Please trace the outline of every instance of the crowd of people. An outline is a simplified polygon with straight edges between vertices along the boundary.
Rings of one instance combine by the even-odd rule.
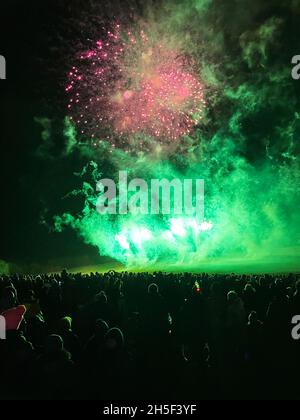
[[[6,339],[0,340],[0,399],[37,399],[164,400],[269,399],[298,399],[300,392],[297,385],[300,372],[298,357],[300,342],[292,338],[292,318],[300,313],[300,281],[298,275],[228,275],[109,272],[105,274],[71,274],[64,270],[61,274],[32,276],[0,276],[0,313],[6,321]]]

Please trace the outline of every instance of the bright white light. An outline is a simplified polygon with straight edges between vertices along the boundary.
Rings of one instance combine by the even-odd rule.
[[[213,226],[213,223],[209,221],[208,222],[206,221],[202,223],[201,222],[200,229],[202,231],[208,231],[212,230]]]
[[[140,232],[140,236],[142,240],[148,240],[152,239],[152,233],[147,229],[142,229]]]
[[[174,235],[183,237],[184,236],[186,235],[186,231],[184,227],[184,223],[182,219],[171,219],[171,231]]]
[[[194,231],[198,232],[200,230],[200,226],[195,219],[187,219],[186,224],[187,226],[192,228]]]
[[[132,231],[131,236],[132,241],[137,245],[141,245],[142,243],[143,242],[152,239],[152,234],[148,229],[142,228],[144,229],[136,229]]]
[[[175,239],[173,235],[170,231],[166,231],[162,233],[162,239],[168,241],[175,242]]]
[[[130,246],[125,236],[121,234],[120,235],[116,235],[115,238],[123,249],[129,250],[130,248]]]
[[[181,237],[186,236],[187,233],[186,228],[191,227],[195,232],[204,231],[210,231],[213,227],[213,223],[209,221],[207,221],[203,222],[199,225],[195,219],[171,219],[171,231],[174,235],[179,236]]]

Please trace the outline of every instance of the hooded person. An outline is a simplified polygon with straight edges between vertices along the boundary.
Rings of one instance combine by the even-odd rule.
[[[12,385],[11,394],[16,397],[18,393],[22,393],[22,383],[18,381],[21,377],[27,375],[34,361],[35,355],[34,349],[31,343],[25,337],[21,328],[22,323],[26,310],[25,306],[21,305],[4,311],[1,315],[2,325],[5,340],[1,340],[1,358],[0,362],[1,378],[5,382],[8,390]]]
[[[15,289],[11,287],[6,287],[3,292],[0,301],[0,312],[2,312],[14,307],[17,306],[17,298]]]
[[[47,326],[44,317],[43,313],[40,306],[39,300],[33,290],[27,290],[23,295],[23,302],[26,309],[25,319],[27,324],[26,329],[27,334],[28,338],[33,344],[35,348],[42,349],[43,345],[47,332]]]
[[[58,336],[60,335],[52,334],[46,338],[45,345],[45,354],[52,356],[60,353],[64,350],[64,343],[62,337]]]
[[[123,350],[124,346],[124,336],[121,330],[117,328],[112,328],[106,332],[104,339],[104,349],[108,352],[112,352],[110,353],[116,352],[116,353]]]
[[[95,322],[94,329],[94,333],[89,339],[84,349],[80,365],[80,376],[82,380],[86,383],[86,387],[83,391],[85,398],[89,399],[92,395],[96,398],[99,397],[97,388],[94,384],[99,382],[99,378],[103,379],[102,378],[103,371],[107,368],[103,362],[103,358],[104,338],[109,329],[108,325],[103,319],[99,319]]]
[[[56,334],[51,334],[46,338],[44,346],[44,353],[39,360],[39,369],[40,381],[45,384],[44,390],[48,398],[60,398],[67,395],[68,396],[71,391],[74,381],[74,365],[70,354],[64,347],[64,343],[62,337]]]
[[[165,338],[166,335],[169,329],[168,311],[167,311],[165,302],[159,291],[158,284],[153,283],[148,286],[148,292],[143,307],[141,311],[141,317],[144,329],[147,333],[147,336],[151,342],[153,338],[159,340]]]
[[[133,375],[130,358],[126,350],[123,332],[118,328],[110,328],[107,332],[104,337],[103,350],[102,348],[101,356],[97,371],[98,378],[100,376],[102,381],[101,396],[103,398],[109,398],[112,394],[117,399],[126,398],[130,392],[132,378],[128,381],[129,376]]]
[[[58,333],[61,337],[63,340],[65,349],[69,352],[70,352],[74,361],[78,361],[81,351],[81,347],[79,339],[77,335],[73,332],[72,327],[72,318],[68,316],[67,316],[60,319],[58,325]]]
[[[228,302],[227,311],[227,326],[230,328],[239,328],[245,326],[246,320],[246,314],[244,304],[243,302],[235,291],[230,291],[227,296],[227,304]]]
[[[105,292],[102,291],[94,296],[93,300],[83,307],[82,312],[79,317],[78,321],[80,325],[80,336],[83,337],[84,341],[87,341],[94,331],[95,322],[99,319],[104,319],[110,322],[111,316],[111,308],[109,307],[108,298]]]
[[[235,291],[230,291],[227,295],[227,338],[228,338],[227,342],[231,348],[230,353],[233,349],[232,356],[236,350],[240,352],[245,343],[246,333],[246,313],[243,301],[242,300]]]
[[[262,354],[261,350],[263,346],[263,324],[258,318],[257,311],[252,311],[249,315],[248,319],[247,330],[247,361],[256,362]]]
[[[105,336],[109,329],[109,327],[107,323],[103,320],[102,319],[98,319],[95,324],[95,330],[93,335],[89,339],[85,348],[84,355],[87,364],[91,364],[92,363],[99,358],[100,355],[103,349],[104,341]]]

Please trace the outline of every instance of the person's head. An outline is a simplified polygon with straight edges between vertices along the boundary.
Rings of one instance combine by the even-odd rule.
[[[107,332],[108,332],[109,328],[108,324],[103,320],[102,319],[98,319],[96,322],[95,329],[95,334],[98,338],[99,337],[103,338]]]
[[[64,350],[64,345],[63,340],[60,335],[53,334],[51,335],[50,335],[46,338],[45,347],[45,353],[48,354],[53,354],[58,353]]]
[[[14,289],[10,287],[6,287],[3,292],[0,301],[0,310],[3,311],[15,307],[17,303],[17,300],[16,295]]]
[[[114,352],[118,350],[121,350],[124,346],[124,336],[122,332],[119,328],[110,328],[105,335],[104,340],[104,345],[106,350],[110,352]]]
[[[153,283],[148,286],[148,291],[149,295],[153,296],[158,294],[159,293],[159,289],[157,284]]]
[[[212,281],[210,288],[210,292],[212,297],[219,297],[221,294],[221,287],[220,283],[216,282],[217,281]]]
[[[293,288],[291,287],[287,287],[286,289],[286,293],[288,297],[288,298],[292,298],[293,296]]]
[[[248,323],[251,325],[256,323],[258,320],[258,316],[256,311],[252,311],[249,315],[248,319]]]
[[[255,293],[255,288],[251,285],[253,284],[247,283],[244,289],[244,292],[247,294],[251,294]]]
[[[96,295],[95,299],[97,303],[102,304],[107,304],[107,296],[105,292],[103,291],[102,291]]]
[[[238,295],[235,291],[232,291],[228,292],[227,296],[227,300],[229,304],[231,304],[237,302],[239,299]]]
[[[32,290],[27,290],[24,294],[23,298],[26,303],[32,303],[36,301],[36,299],[35,292]]]
[[[58,326],[60,331],[63,332],[72,331],[72,318],[68,316],[64,317],[59,320],[59,324]]]

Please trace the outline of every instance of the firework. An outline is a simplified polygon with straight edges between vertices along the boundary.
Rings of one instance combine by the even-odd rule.
[[[185,135],[189,135],[195,126],[201,121],[203,109],[205,105],[203,85],[199,80],[195,64],[192,59],[180,51],[167,46],[166,42],[156,42],[149,39],[144,31],[140,31],[138,36],[129,31],[125,33],[121,32],[120,25],[116,25],[113,31],[108,31],[103,40],[98,40],[93,48],[78,54],[78,64],[68,73],[68,83],[65,89],[69,96],[68,108],[70,118],[78,129],[79,133],[82,137],[90,139],[96,144],[98,140],[108,140],[113,147],[121,147],[126,148],[129,139],[139,135],[153,139],[162,144],[176,141]]]
[[[81,34],[85,34],[89,46],[75,48],[79,53],[74,57],[66,86],[69,110],[68,114],[77,130],[66,129],[68,153],[75,157],[79,152],[81,160],[92,158],[99,170],[97,178],[93,176],[97,168],[82,173],[76,196],[85,198],[82,212],[71,214],[69,205],[65,213],[55,218],[55,229],[60,232],[67,226],[75,230],[85,243],[97,247],[100,255],[110,257],[132,268],[177,269],[234,271],[236,266],[252,271],[291,269],[299,271],[299,209],[300,198],[298,130],[300,126],[294,80],[286,77],[286,67],[280,59],[283,45],[279,38],[286,25],[274,16],[254,25],[256,13],[245,20],[243,5],[230,10],[217,1],[188,0],[163,2],[165,7],[156,6],[157,2],[128,12],[128,1],[124,2],[125,12],[101,15],[94,8],[84,17],[82,12],[76,22]],[[150,214],[132,214],[101,215],[95,210],[99,195],[96,190],[96,182],[102,177],[115,177],[116,172],[125,170],[132,176],[148,182],[152,179],[203,179],[205,183],[205,218],[202,223],[188,215],[177,216],[174,211],[164,215]],[[227,16],[234,16],[233,34],[228,33]],[[83,147],[73,147],[78,140],[85,142]],[[209,98],[209,107],[205,104],[204,95]],[[101,28],[103,24],[109,25],[110,31]],[[68,49],[75,47],[73,39]],[[122,26],[114,24],[117,18]],[[197,125],[202,129],[194,130]]]

